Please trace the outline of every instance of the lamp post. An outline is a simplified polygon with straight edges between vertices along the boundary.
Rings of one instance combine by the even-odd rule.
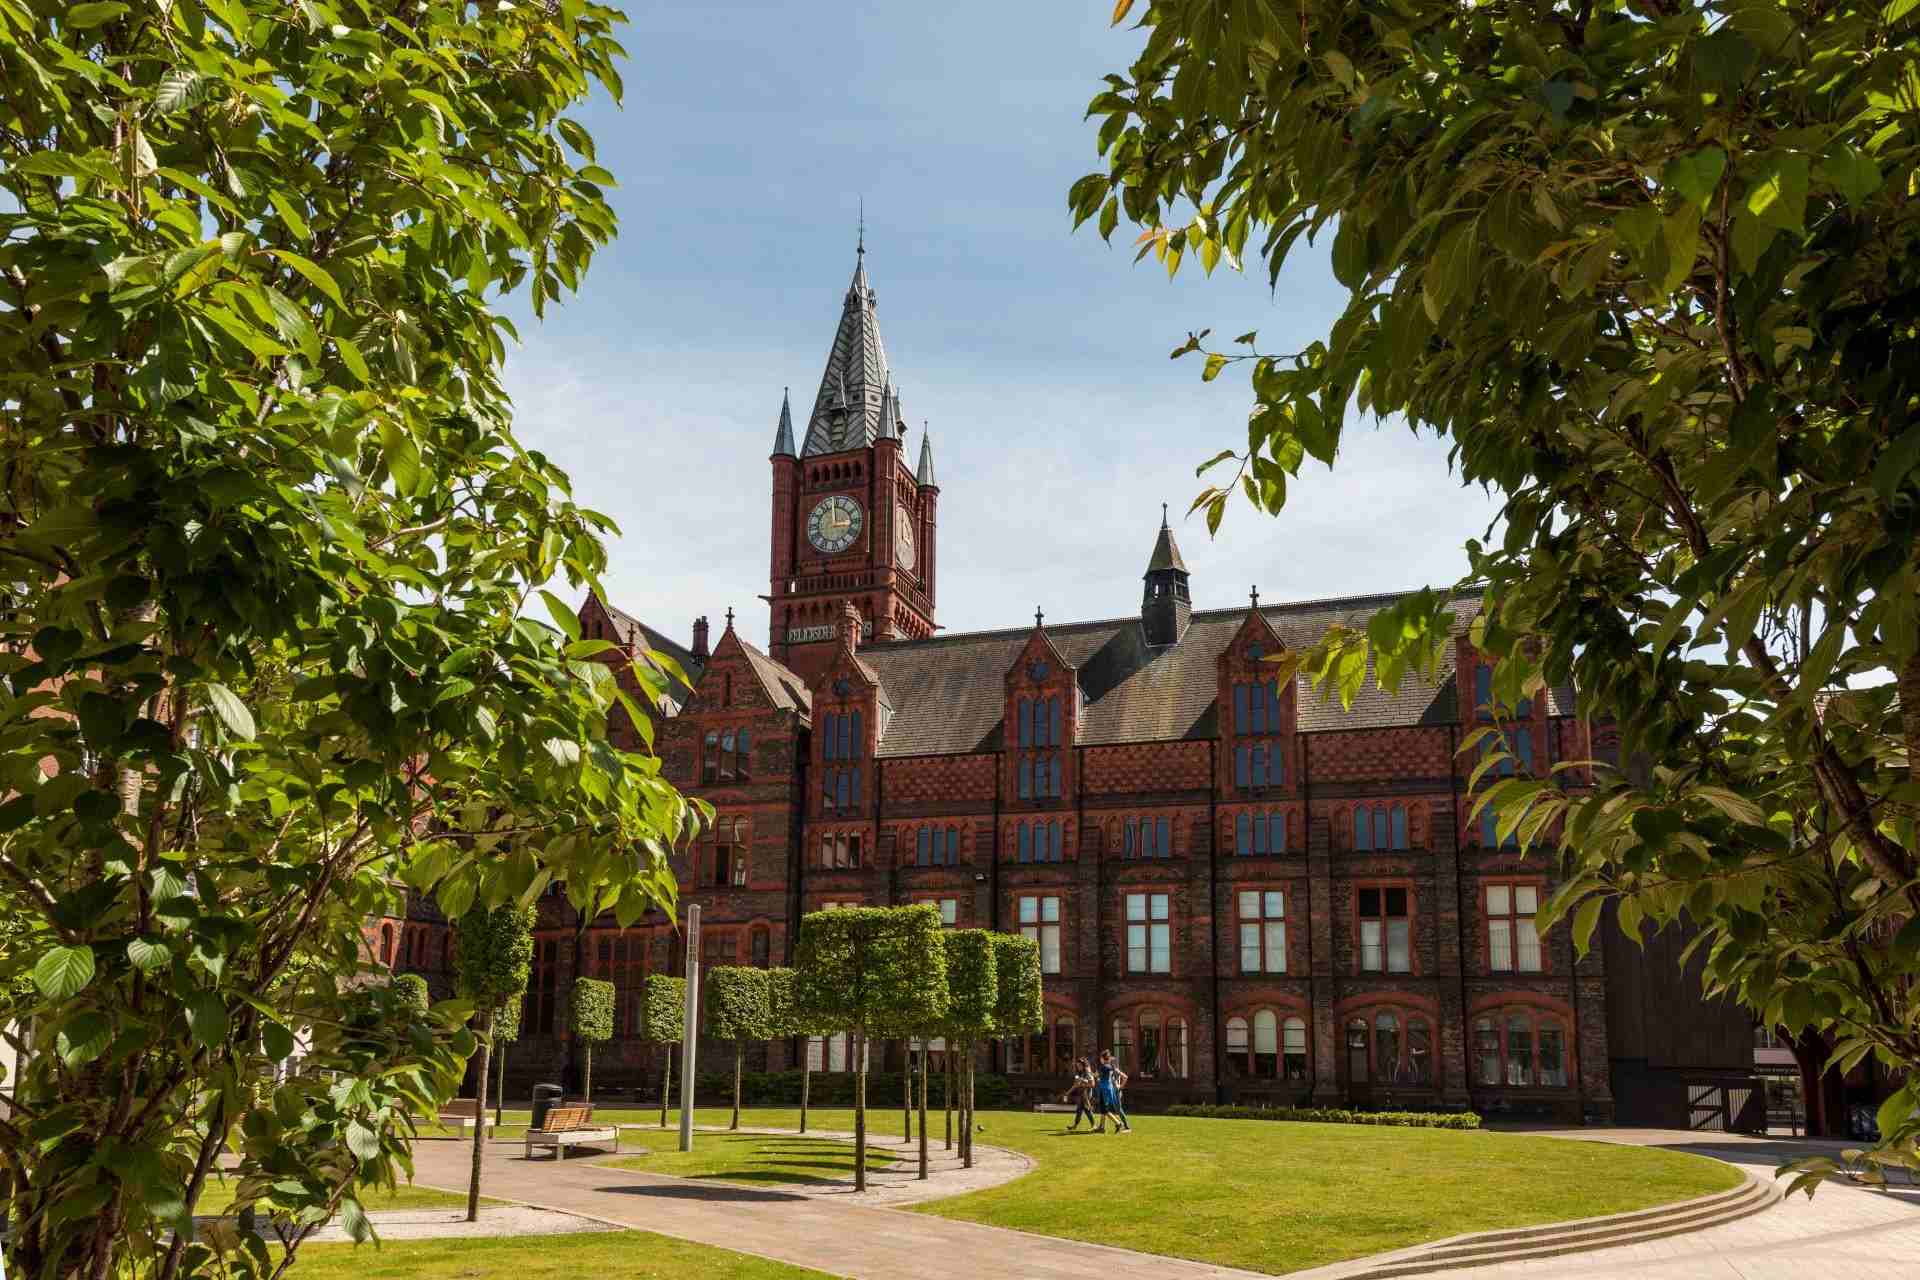
[[[689,904],[687,917],[685,1013],[682,1034],[682,1064],[679,1148],[683,1153],[692,1151],[692,1125],[695,1102],[695,1075],[698,1025],[700,942],[700,907],[696,904]]]

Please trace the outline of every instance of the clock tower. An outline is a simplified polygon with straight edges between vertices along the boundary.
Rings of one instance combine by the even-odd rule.
[[[833,660],[845,605],[851,604],[862,620],[862,644],[926,637],[934,633],[936,511],[938,494],[930,442],[923,429],[916,466],[907,461],[906,422],[877,324],[877,298],[866,277],[863,240],[801,446],[796,450],[790,399],[784,395],[772,458],[773,486],[769,653],[809,682]]]

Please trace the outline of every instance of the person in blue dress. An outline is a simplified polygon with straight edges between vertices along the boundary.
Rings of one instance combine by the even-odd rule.
[[[1116,1132],[1131,1132],[1131,1127],[1123,1107],[1122,1094],[1127,1078],[1115,1061],[1111,1049],[1101,1052],[1097,1076],[1097,1094],[1101,1111],[1101,1121],[1096,1131],[1105,1132],[1105,1119],[1109,1114],[1116,1120]]]

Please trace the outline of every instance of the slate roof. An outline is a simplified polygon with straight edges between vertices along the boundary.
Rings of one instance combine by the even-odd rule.
[[[1163,521],[1147,569],[1148,574],[1171,569],[1184,573],[1188,572],[1187,567],[1174,539],[1172,532],[1165,520],[1163,510]]]
[[[877,297],[869,285],[861,248],[809,421],[802,457],[868,446],[883,434],[895,435],[896,401],[889,393],[892,379],[877,321]]]
[[[773,456],[795,456],[795,449],[790,402],[790,388],[783,388],[783,399],[776,434],[776,439],[773,451]]]
[[[736,631],[734,635],[770,700],[780,709],[797,710],[804,714],[810,714],[810,694],[798,676],[783,665],[741,638]]]
[[[600,603],[620,634],[623,642],[630,645],[637,641],[647,648],[665,653],[681,666],[691,683],[697,686],[704,665],[690,650],[631,615],[608,604],[604,600]],[[691,686],[682,686],[670,680],[661,711],[670,716],[678,714],[690,696]]]
[[[1046,627],[1047,636],[1065,660],[1075,666],[1083,701],[1078,742],[1089,745],[1216,736],[1217,659],[1248,616],[1243,608],[1196,612],[1179,644],[1150,649],[1137,617]],[[893,709],[877,753],[882,757],[998,750],[1002,733],[1005,678],[1033,630],[1024,627],[862,647],[858,656],[877,673]],[[1408,681],[1391,697],[1368,682],[1349,711],[1300,680],[1298,725],[1303,731],[1446,724],[1460,720],[1453,680],[1453,648],[1447,645],[1436,683]],[[1260,607],[1267,620],[1290,648],[1310,647],[1335,621],[1361,627],[1372,614],[1402,598],[1394,593]],[[1455,595],[1453,635],[1462,634],[1480,608],[1480,593],[1468,589]],[[1572,713],[1571,691],[1554,690],[1548,704],[1551,715]]]

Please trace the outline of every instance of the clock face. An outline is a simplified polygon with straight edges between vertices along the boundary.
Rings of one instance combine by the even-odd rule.
[[[896,524],[896,561],[904,568],[910,570],[915,569],[916,559],[916,549],[912,530],[907,520],[903,518]]]
[[[854,543],[862,528],[863,515],[860,506],[852,498],[842,495],[834,495],[823,500],[814,507],[809,517],[807,531],[809,540],[814,547],[823,553],[834,554],[844,551]]]

